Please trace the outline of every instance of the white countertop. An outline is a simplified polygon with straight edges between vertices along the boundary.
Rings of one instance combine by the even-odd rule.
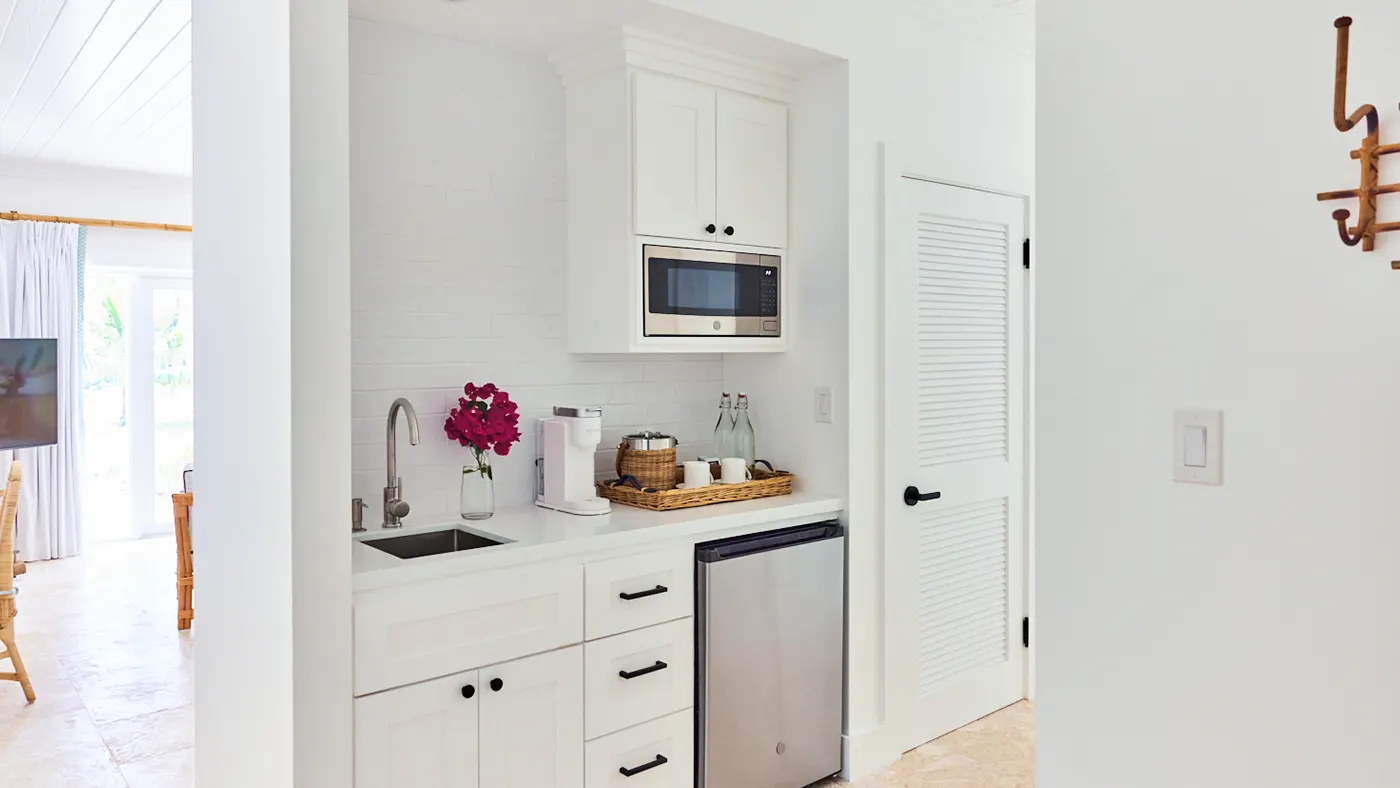
[[[690,539],[698,542],[837,517],[845,506],[843,499],[812,493],[797,493],[785,496],[659,512],[614,504],[610,514],[593,516],[570,515],[530,505],[500,509],[491,519],[470,522],[462,520],[387,530],[373,526],[367,533],[353,535],[352,566],[354,590],[358,592],[453,575],[538,561],[583,556],[594,552],[639,547],[670,540]],[[366,540],[450,529],[457,528],[506,542],[502,544],[454,553],[403,560],[362,542]]]

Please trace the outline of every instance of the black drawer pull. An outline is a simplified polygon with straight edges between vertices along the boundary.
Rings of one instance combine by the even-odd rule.
[[[620,593],[619,597],[624,600],[629,601],[637,599],[665,593],[670,589],[663,585],[658,585],[652,589],[644,591],[632,593],[624,592]]]
[[[659,753],[654,760],[640,766],[630,769],[622,767],[618,770],[624,777],[630,777],[668,763],[668,759]]]
[[[624,679],[628,680],[665,669],[669,666],[665,662],[658,660],[653,665],[634,671],[620,671],[619,676]]]

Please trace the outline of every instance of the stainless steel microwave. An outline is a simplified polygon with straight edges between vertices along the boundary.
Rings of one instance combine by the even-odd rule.
[[[782,258],[776,255],[671,247],[646,244],[642,249],[644,313],[644,334],[649,337],[660,336],[692,337],[701,336],[782,337]]]

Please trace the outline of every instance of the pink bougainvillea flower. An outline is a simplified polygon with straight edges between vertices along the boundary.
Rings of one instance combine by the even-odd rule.
[[[493,451],[500,456],[507,456],[512,445],[520,441],[522,436],[519,428],[519,406],[510,399],[508,394],[490,382],[479,387],[469,382],[462,388],[465,396],[458,398],[458,406],[451,410],[444,424],[445,435],[462,446],[471,448],[481,469],[489,468],[489,462],[484,455]]]

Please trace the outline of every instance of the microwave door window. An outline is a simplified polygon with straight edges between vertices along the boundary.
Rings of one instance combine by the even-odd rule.
[[[671,302],[679,313],[709,316],[731,316],[735,314],[736,300],[735,276],[733,269],[703,268],[686,266],[673,268],[670,273]]]
[[[734,265],[660,258],[652,258],[650,262],[651,300],[651,311],[666,314],[723,317],[735,316],[739,305],[739,276]]]

